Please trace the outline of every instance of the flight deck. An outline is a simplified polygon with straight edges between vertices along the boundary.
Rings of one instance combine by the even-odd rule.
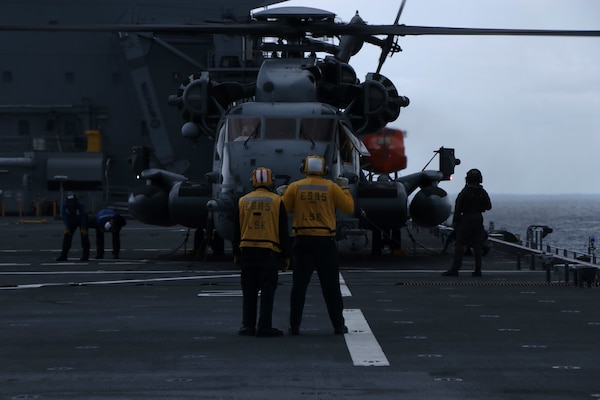
[[[459,277],[442,277],[440,273],[448,268],[452,256],[438,254],[444,242],[426,230],[412,231],[414,244],[403,230],[403,254],[373,257],[362,254],[342,254],[340,279],[349,334],[333,335],[316,274],[310,284],[299,337],[286,334],[292,273],[281,271],[272,324],[286,332],[282,338],[239,337],[242,303],[239,271],[226,247],[226,256],[189,256],[193,235],[183,228],[159,228],[130,221],[122,232],[121,259],[110,259],[110,240],[107,236],[105,259],[95,261],[95,232],[90,232],[92,247],[90,262],[80,262],[80,240],[76,233],[68,262],[56,262],[62,239],[62,221],[7,218],[0,219],[0,355],[0,399],[490,399],[600,399],[598,338],[600,333],[599,289],[565,282],[562,273],[552,273],[550,282],[544,270],[517,269],[516,259],[494,248],[483,260],[483,278],[472,277],[473,259],[467,256]]]

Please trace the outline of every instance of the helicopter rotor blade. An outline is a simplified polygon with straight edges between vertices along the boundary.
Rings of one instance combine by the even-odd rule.
[[[406,0],[402,0],[401,4],[400,5],[399,10],[397,14],[396,18],[393,25],[398,25],[399,20],[404,8],[405,4],[406,4]]]
[[[368,28],[374,31],[385,31],[389,34],[394,34],[400,36],[437,35],[460,35],[475,36],[479,35],[484,36],[576,36],[591,37],[600,36],[600,30],[568,30],[546,29],[512,29],[490,28],[467,28],[445,27],[411,26],[407,25],[389,26],[382,25],[378,26],[369,26]]]
[[[378,66],[375,73],[380,73],[380,71],[391,50],[394,45],[395,35],[388,35],[386,39],[383,43],[381,47],[381,53],[379,59]],[[404,7],[407,0],[402,0],[395,20],[393,26],[397,26]],[[400,49],[399,48],[396,42],[396,48]]]
[[[295,25],[280,23],[252,22],[248,23],[205,23],[193,25],[189,24],[118,24],[110,25],[102,24],[80,25],[0,25],[0,31],[77,32],[148,32],[182,34],[217,34],[269,36],[279,37],[289,35],[300,35],[309,33],[317,37],[321,36],[350,35],[382,35],[405,36],[434,35],[470,35],[493,36],[562,36],[593,37],[600,36],[600,30],[567,30],[545,29],[513,29],[438,27],[402,25],[371,25],[317,22]]]

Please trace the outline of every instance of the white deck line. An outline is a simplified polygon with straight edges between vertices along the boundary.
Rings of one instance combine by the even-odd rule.
[[[345,309],[344,316],[349,332],[344,336],[348,350],[353,361],[354,366],[390,366],[388,361],[363,314],[361,310],[357,309]]]
[[[341,273],[339,273],[339,280],[342,297],[350,297],[352,296],[351,292],[347,286],[343,277]]]

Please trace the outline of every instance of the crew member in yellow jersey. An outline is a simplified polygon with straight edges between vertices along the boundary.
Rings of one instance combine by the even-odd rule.
[[[272,315],[275,292],[278,284],[278,267],[283,263],[285,267],[289,266],[290,250],[287,214],[280,196],[271,191],[273,187],[272,172],[269,168],[259,167],[252,172],[252,184],[255,190],[240,198],[238,202],[238,212],[234,214],[236,219],[233,243],[234,258],[241,259],[241,283],[243,295],[243,309],[242,326],[239,331],[239,335],[270,337],[283,335],[282,331],[272,327]],[[256,326],[258,298],[259,291],[261,292],[260,315]]]
[[[310,155],[303,161],[302,170],[306,177],[289,185],[282,194],[286,210],[293,213],[293,222],[292,233],[295,237],[292,250],[293,282],[290,305],[290,322],[289,333],[298,336],[305,302],[306,291],[311,279],[314,267],[316,267],[328,313],[336,335],[348,332],[343,315],[343,304],[339,281],[337,244],[335,239],[336,231],[336,208],[347,214],[354,212],[354,200],[348,189],[348,178],[339,177],[335,183],[325,178],[326,169],[325,160],[318,155]]]

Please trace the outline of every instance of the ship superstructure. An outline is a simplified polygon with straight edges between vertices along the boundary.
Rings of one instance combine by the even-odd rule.
[[[0,194],[2,213],[51,215],[65,191],[77,191],[91,211],[109,205],[125,205],[130,188],[138,184],[134,170],[139,163],[196,178],[210,169],[213,144],[209,139],[200,139],[194,147],[180,137],[181,115],[167,104],[167,97],[188,79],[189,71],[210,70],[212,76],[251,81],[255,79],[261,60],[256,44],[247,42],[240,36],[167,34],[120,32],[27,32],[2,31],[0,37]],[[247,21],[250,10],[276,2],[253,0],[226,0],[218,2],[201,2],[189,0],[110,1],[102,0],[48,2],[36,0],[8,0],[3,2],[0,24],[22,25],[149,24],[193,24],[211,21]],[[132,148],[138,151],[132,158]]]

